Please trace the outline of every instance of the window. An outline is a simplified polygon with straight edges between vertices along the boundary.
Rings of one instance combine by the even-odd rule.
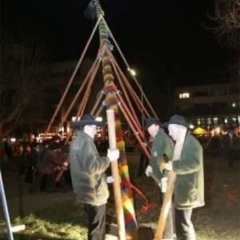
[[[195,93],[194,91],[194,96],[197,97],[204,97],[209,95],[207,91],[196,91]]]
[[[205,118],[201,118],[200,122],[201,120],[201,125],[205,125],[206,123]]]
[[[179,96],[180,99],[186,98],[190,98],[190,93],[186,92],[182,93],[180,93]]]
[[[212,95],[222,95],[227,94],[227,90],[225,86],[215,86],[211,88],[211,91]]]
[[[218,123],[218,118],[216,117],[214,117],[213,120],[214,125],[217,125]]]

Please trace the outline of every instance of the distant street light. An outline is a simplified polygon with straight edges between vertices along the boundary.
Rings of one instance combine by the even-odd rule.
[[[141,123],[143,129],[144,127],[144,119],[143,104],[143,87],[142,82],[139,78],[138,80],[134,79],[140,84],[140,88],[141,94],[140,92],[141,96],[140,94],[141,106]],[[127,68],[127,69],[132,76],[135,77],[137,74],[135,70],[130,68]]]
[[[136,76],[136,71],[130,68],[126,69],[129,71],[132,76]]]

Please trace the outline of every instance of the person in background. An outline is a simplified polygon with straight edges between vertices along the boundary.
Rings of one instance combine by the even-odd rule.
[[[0,170],[5,170],[7,166],[8,162],[8,157],[4,149],[3,143],[0,143]]]
[[[58,169],[63,167],[63,168],[68,166],[68,154],[63,153],[61,150],[61,144],[55,142],[51,142],[48,147],[44,153],[42,160],[38,162],[37,166],[38,170],[38,175],[37,184],[38,182],[40,192],[46,191],[48,192],[52,192],[57,190],[56,187],[55,176]]]
[[[107,203],[109,196],[109,191],[105,172],[112,161],[116,161],[119,157],[119,150],[108,150],[107,156],[100,156],[94,142],[94,138],[97,132],[97,126],[101,126],[101,122],[96,121],[93,116],[89,114],[84,114],[79,121],[75,121],[72,126],[76,131],[76,135],[70,146],[69,156],[70,162],[70,170],[73,190],[79,202],[83,203],[85,211],[87,215],[88,225],[88,240],[104,240],[105,234],[106,203]]]
[[[166,190],[167,172],[160,169],[162,161],[168,161],[168,159],[172,159],[173,151],[174,144],[172,140],[162,128],[160,128],[160,123],[158,119],[150,117],[146,121],[145,125],[145,129],[149,134],[152,140],[151,153],[151,158],[147,167],[145,173],[148,177],[152,176],[161,188],[162,196]],[[174,213],[172,208],[168,215],[165,230],[163,234],[163,239],[168,239],[170,240],[174,238]]]
[[[25,147],[24,145],[24,148],[22,156],[22,160],[20,166],[20,176],[21,174],[25,175],[25,182],[28,183],[33,183],[34,179],[34,170],[36,166],[37,162],[37,160],[33,150],[33,146],[29,143],[26,143]]]
[[[13,156],[13,151],[11,147],[8,142],[8,141],[5,140],[3,143],[4,148],[5,152],[7,155],[9,160],[11,160]]]
[[[228,167],[234,167],[234,163],[236,159],[237,161],[239,154],[239,139],[237,135],[234,131],[234,129],[233,127],[229,127],[226,134],[222,136],[222,147],[225,159],[227,159],[228,163]]]
[[[173,115],[167,123],[162,124],[163,127],[168,127],[169,134],[175,142],[175,143],[172,161],[167,162],[165,165],[165,169],[176,172],[176,179],[173,192],[174,196],[175,218],[177,239],[186,240],[196,240],[196,236],[193,224],[191,220],[193,209],[199,207],[204,206],[204,180],[203,157],[203,150],[201,145],[197,139],[188,131],[188,125],[184,117],[180,115]]]

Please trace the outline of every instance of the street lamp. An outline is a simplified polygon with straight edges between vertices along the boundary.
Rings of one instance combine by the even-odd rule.
[[[136,71],[134,69],[128,68],[127,70],[129,71],[132,76],[136,76]]]

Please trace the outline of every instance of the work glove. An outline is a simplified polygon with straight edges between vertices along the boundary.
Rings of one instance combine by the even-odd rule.
[[[106,180],[108,184],[109,183],[110,184],[114,182],[114,180],[113,176],[107,176]]]
[[[173,170],[172,161],[170,161],[166,163],[165,168],[166,170],[171,171]]]
[[[161,184],[160,182],[161,187],[160,185],[161,191],[163,193],[165,193],[167,189],[168,182],[168,178],[167,177],[163,177],[162,179],[161,177]]]
[[[153,172],[153,170],[151,166],[149,164],[145,170],[145,173],[147,177],[151,177],[150,176]]]
[[[110,162],[116,161],[119,157],[120,155],[119,149],[108,149],[107,156],[110,160]]]
[[[114,182],[116,180],[112,177],[114,176],[107,176],[106,180],[108,184],[109,183],[110,184]],[[121,181],[121,179],[119,175],[119,184]]]

